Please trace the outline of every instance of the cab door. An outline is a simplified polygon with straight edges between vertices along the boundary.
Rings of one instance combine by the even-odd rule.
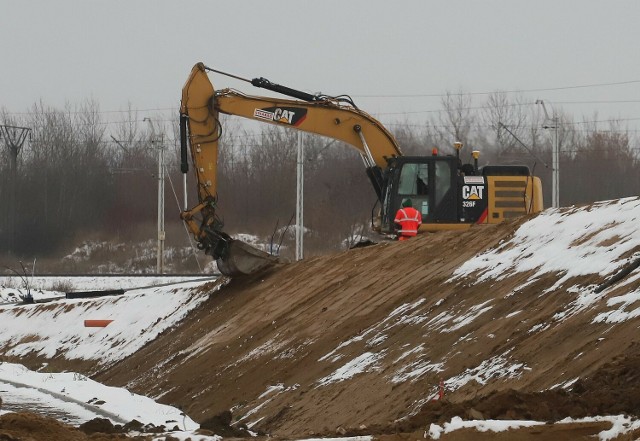
[[[414,208],[421,212],[424,223],[449,223],[458,221],[457,164],[454,157],[405,157],[399,166],[396,173],[397,178],[396,185],[392,186],[396,189],[392,205],[395,213],[400,207],[404,199],[410,198]]]

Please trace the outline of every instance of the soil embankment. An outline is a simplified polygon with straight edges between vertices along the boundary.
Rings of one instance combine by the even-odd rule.
[[[451,281],[452,272],[472,256],[505,242],[525,219],[496,226],[475,227],[463,233],[449,232],[421,236],[405,243],[386,243],[289,265],[253,278],[232,281],[180,327],[154,341],[135,356],[99,376],[100,380],[120,384],[136,384],[136,389],[160,396],[167,403],[183,406],[192,417],[202,420],[232,408],[235,423],[251,423],[255,429],[277,436],[294,437],[318,434],[412,431],[436,423],[442,424],[456,414],[464,418],[528,418],[552,421],[564,418],[638,412],[636,400],[622,395],[635,385],[632,368],[639,356],[635,321],[615,325],[592,322],[602,308],[576,310],[572,306],[580,296],[571,286],[598,286],[605,278],[594,275],[554,288],[559,276],[551,273],[532,281],[529,273],[475,284],[474,275]],[[444,401],[433,403],[442,383]]]
[[[384,243],[286,265],[253,277],[230,281],[176,327],[168,330],[131,356],[97,374],[96,381],[126,387],[182,409],[201,424],[226,414],[232,427],[252,426],[252,430],[278,438],[300,438],[323,435],[372,434],[387,441],[421,438],[432,423],[442,426],[456,416],[466,419],[534,420],[546,422],[606,415],[640,415],[638,380],[640,352],[634,299],[626,294],[640,291],[640,280],[635,269],[624,281],[597,291],[620,267],[567,278],[566,273],[536,272],[536,268],[483,278],[476,272],[453,275],[464,263],[486,251],[510,247],[510,239],[527,218],[492,226],[475,226],[466,231],[422,235],[409,241]],[[580,423],[545,424],[497,434],[466,429],[442,434],[441,440],[494,439],[525,440],[586,439],[612,426],[609,421],[588,421]],[[596,242],[596,247],[616,247],[616,240],[637,240],[632,237]],[[622,306],[625,319],[608,320],[612,309]],[[589,236],[571,242],[572,249],[590,242]],[[73,362],[58,358],[55,363],[73,368]],[[640,253],[640,244],[631,247],[628,256]],[[531,258],[525,251],[515,261]]]

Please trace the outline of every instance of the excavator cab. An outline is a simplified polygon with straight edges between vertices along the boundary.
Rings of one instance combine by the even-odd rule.
[[[393,231],[393,220],[404,199],[410,198],[414,208],[421,212],[423,223],[420,229],[424,231],[454,230],[468,228],[471,224],[498,223],[509,218],[537,212],[542,209],[542,190],[539,178],[533,176],[525,165],[511,165],[487,166],[480,170],[469,164],[462,165],[456,156],[408,156],[392,158],[385,172],[381,219],[382,232],[389,233]]]
[[[407,198],[411,199],[413,207],[422,214],[423,223],[438,224],[449,224],[457,222],[459,217],[458,208],[458,161],[455,157],[443,156],[405,156],[394,158],[389,161],[389,166],[386,171],[385,181],[386,185],[383,202],[382,229],[388,232],[392,230],[395,214],[400,207],[403,200]]]

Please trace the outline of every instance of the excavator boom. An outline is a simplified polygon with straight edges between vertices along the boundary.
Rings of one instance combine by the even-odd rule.
[[[387,159],[403,155],[391,133],[376,120],[365,112],[328,99],[323,101],[305,102],[293,100],[269,98],[247,95],[232,89],[224,89],[217,92],[215,98],[216,110],[222,113],[243,117],[271,124],[293,128],[335,139],[343,142],[357,149],[363,155],[370,154],[374,165],[384,169],[387,165]],[[363,137],[366,141],[366,145],[362,142]]]
[[[194,208],[184,211],[181,216],[196,239],[200,248],[216,259],[220,270],[226,275],[248,274],[276,263],[277,259],[244,243],[240,244],[222,231],[223,225],[217,215],[217,182],[219,138],[221,131],[219,112],[296,129],[332,138],[344,142],[360,151],[369,176],[381,200],[383,184],[382,170],[386,167],[388,159],[402,155],[393,135],[374,118],[357,108],[348,100],[319,95],[312,95],[272,83],[263,78],[252,80],[253,85],[295,97],[299,100],[250,96],[231,89],[215,90],[207,75],[208,68],[199,62],[193,68],[183,88],[180,112],[182,153],[181,158],[181,169],[184,174],[188,171],[188,150],[193,163],[198,187],[199,204]]]

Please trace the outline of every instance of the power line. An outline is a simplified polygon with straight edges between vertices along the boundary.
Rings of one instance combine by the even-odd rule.
[[[640,80],[629,80],[626,81],[599,83],[542,88],[503,90],[498,89],[491,91],[435,93],[384,94],[370,94],[352,95],[353,97],[368,98],[415,98],[434,97],[488,95],[499,93],[519,93],[542,92],[577,89],[590,88],[635,84],[640,83]],[[114,110],[91,111],[92,113],[103,114],[115,114],[145,112],[167,112],[165,111],[177,112],[178,106],[164,107],[138,109]],[[619,100],[617,101],[584,101],[566,102],[573,104],[623,103],[638,103],[638,100]],[[38,114],[56,113],[56,110],[51,112],[8,112],[7,115],[13,115],[20,116]],[[64,111],[65,114],[83,114],[88,112],[85,110],[77,110],[73,111]]]
[[[604,123],[618,123],[634,121],[639,121],[640,118],[607,118],[609,119],[584,121],[571,121],[563,122],[564,126]],[[100,121],[91,123],[71,122],[75,126],[89,126],[93,125],[104,126],[108,126],[140,123],[144,122],[144,118],[115,121]],[[384,125],[391,127],[422,127],[443,128],[448,129],[454,126],[446,124],[413,124],[393,122],[389,122]],[[447,110],[442,109],[438,110],[429,110],[394,112],[383,112],[375,114],[379,118],[380,116],[403,115],[411,115],[427,113],[443,113]],[[555,104],[575,104],[594,103],[598,104],[609,103],[639,103],[640,100],[614,100],[610,101],[597,101],[591,102],[587,101],[553,102]],[[247,134],[234,136],[226,139],[245,139],[250,137],[257,138],[264,136],[260,133],[255,135]],[[507,103],[502,107],[518,107],[534,105],[533,101],[523,103]],[[600,132],[612,132],[637,133],[638,129],[624,129],[612,130],[597,130]],[[471,106],[458,109],[475,111],[488,109],[494,106]],[[175,123],[178,118],[156,119],[155,120],[161,122],[168,122]],[[490,128],[490,125],[473,125],[479,129],[483,129]],[[32,112],[30,113],[21,113],[21,115],[41,115],[41,112]],[[115,113],[128,112],[130,111],[105,111],[100,113]],[[59,111],[54,111],[50,112],[44,112],[44,114],[52,114],[59,113]],[[140,140],[131,142],[135,143],[145,143],[146,141]],[[170,110],[168,109],[156,108],[147,110]],[[83,114],[83,111],[78,111],[71,114]],[[605,84],[623,84],[621,83],[602,83]],[[529,125],[524,128],[534,128]],[[588,87],[586,86],[571,86],[574,87]],[[70,112],[62,112],[66,115]],[[171,142],[175,143],[176,139]]]
[[[565,105],[600,104],[639,104],[640,100],[591,100],[589,101],[549,101],[550,104]],[[122,110],[110,110],[91,112],[98,114],[112,114],[141,113],[157,111],[164,112],[175,112],[176,108],[152,108],[150,109]],[[50,115],[60,113],[67,115],[79,115],[86,114],[88,111],[65,111],[53,110],[44,112],[7,112],[6,114],[12,116]],[[431,95],[410,94],[406,95],[361,95],[360,97],[398,98],[405,97],[413,97],[417,98],[430,96],[437,97],[443,97],[447,95]],[[425,110],[377,113],[382,115],[405,114],[430,113],[441,113],[446,111],[442,109],[435,110]],[[115,121],[99,122],[96,124],[122,124],[138,122],[142,122],[144,118],[138,119]],[[522,107],[536,104],[533,102],[515,103],[506,103],[501,106],[505,107]],[[481,95],[495,93],[497,92],[470,92],[468,93],[456,93],[455,96],[472,95]],[[460,108],[460,110],[471,110],[492,108],[492,106],[482,105],[484,106],[473,106]],[[156,119],[162,122],[175,122],[177,118],[168,117],[167,119]],[[540,89],[541,92],[547,89]],[[503,91],[496,91],[499,93]]]
[[[625,104],[640,103],[640,100],[605,100],[601,101],[549,101],[550,104],[558,105],[589,104]],[[412,114],[435,113],[445,113],[446,109],[438,109],[436,110],[421,110],[411,111],[389,112],[379,112],[375,115],[395,115]],[[526,107],[535,105],[535,102],[514,103],[509,103],[501,104],[501,107]],[[481,110],[494,108],[496,106],[483,105],[478,106],[473,106],[456,108],[456,110]]]
[[[28,112],[10,112],[6,114],[11,115],[15,115],[19,116],[30,115],[46,115],[50,114],[63,113],[69,115],[73,115],[90,113],[103,114],[116,113],[114,114],[130,113],[147,112],[162,111],[160,112],[169,111],[176,112],[177,114],[178,108],[176,107],[167,107],[163,108],[134,109],[124,110],[101,110],[97,111],[89,110],[74,110],[76,111],[59,110]]]
[[[353,97],[368,98],[408,98],[431,97],[461,96],[470,95],[488,95],[496,93],[518,93],[541,92],[577,89],[583,88],[598,87],[613,86],[631,84],[640,83],[640,80],[629,80],[620,82],[600,83],[581,85],[566,86],[546,88],[524,89],[507,90],[503,91],[499,90],[487,92],[462,92],[442,94],[394,94],[372,95],[352,95]]]
[[[549,103],[554,104],[612,104],[635,103],[640,103],[640,100],[597,100],[593,101],[549,101]]]

